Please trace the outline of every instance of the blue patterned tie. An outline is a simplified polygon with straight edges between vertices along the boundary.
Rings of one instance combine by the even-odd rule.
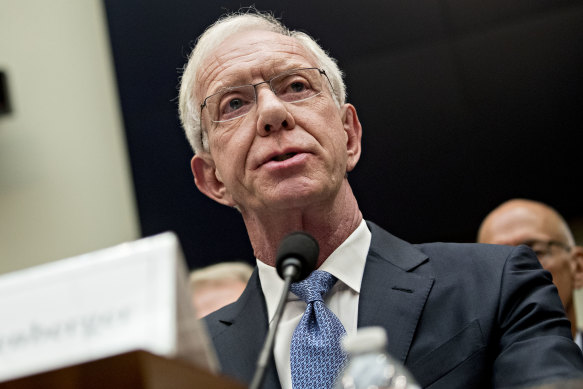
[[[298,325],[294,331],[291,342],[290,355],[292,385],[294,389],[313,389],[317,388],[328,389],[332,388],[336,377],[346,360],[346,354],[341,350],[340,339],[346,332],[341,322],[323,302],[323,296],[328,293],[337,280],[332,274],[323,271],[315,270],[307,279],[291,285],[291,291],[307,303],[307,307]]]

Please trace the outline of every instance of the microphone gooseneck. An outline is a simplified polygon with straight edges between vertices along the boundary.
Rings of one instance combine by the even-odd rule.
[[[292,232],[283,238],[278,249],[276,259],[276,268],[279,275],[284,281],[284,286],[274,317],[273,323],[269,328],[266,339],[259,356],[254,376],[250,384],[249,389],[259,389],[263,381],[269,358],[272,352],[276,333],[287,299],[291,283],[300,281],[304,279],[315,269],[319,253],[319,247],[317,242],[313,237],[306,233],[302,232]]]

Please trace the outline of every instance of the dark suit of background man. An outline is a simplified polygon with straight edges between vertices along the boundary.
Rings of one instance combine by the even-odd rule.
[[[308,35],[287,29],[271,17],[253,12],[223,19],[211,26],[199,39],[183,72],[180,94],[180,115],[188,138],[195,152],[191,166],[198,189],[215,201],[237,209],[243,217],[258,265],[239,300],[205,318],[225,374],[249,383],[283,284],[274,268],[276,251],[283,236],[298,229],[313,235],[321,247],[317,267],[339,278],[324,302],[340,320],[347,333],[354,333],[359,326],[383,326],[388,334],[388,351],[411,371],[421,386],[435,388],[486,388],[533,384],[583,375],[583,356],[571,338],[569,322],[565,317],[557,291],[530,249],[490,245],[434,244],[410,245],[364,219],[346,176],[360,159],[362,129],[354,106],[345,102],[345,87],[338,66]],[[263,387],[290,387],[290,338],[307,305],[291,293],[276,339],[274,357]]]

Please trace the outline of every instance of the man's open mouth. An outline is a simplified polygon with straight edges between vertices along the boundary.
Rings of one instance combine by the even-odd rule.
[[[288,159],[291,158],[297,154],[298,153],[293,152],[289,152],[291,153],[288,153],[276,156],[277,157],[272,158],[273,161],[283,161]]]

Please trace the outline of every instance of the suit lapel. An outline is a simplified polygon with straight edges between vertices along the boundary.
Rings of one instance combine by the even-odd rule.
[[[427,265],[428,259],[426,255],[417,250],[411,245],[393,236],[371,222],[367,222],[372,234],[372,239],[363,276],[358,311],[358,327],[373,326],[382,326],[387,332],[389,342],[388,351],[404,364],[422,311],[434,281],[433,278],[419,275],[414,272],[417,267]],[[267,333],[267,312],[256,268],[241,298],[235,303],[211,315],[209,325],[215,346],[219,352],[223,372],[249,384],[253,376],[257,359]],[[263,388],[281,388],[273,357],[267,369]]]
[[[256,268],[249,281],[245,290],[237,302],[218,312],[213,319],[219,321],[218,326],[214,323],[213,340],[222,358],[220,359],[223,372],[234,376],[247,383],[251,381],[256,368],[256,363],[267,333],[267,311]],[[280,388],[279,380],[275,366],[273,355],[266,370],[263,388]]]
[[[411,245],[395,237],[374,224],[367,222],[372,234],[371,244],[364,272],[359,300],[358,319],[358,327],[373,326],[383,326],[387,332],[388,340],[388,352],[404,364],[422,311],[434,281],[433,278],[418,275],[414,273],[415,268],[422,266],[428,262],[427,256],[416,249]]]

